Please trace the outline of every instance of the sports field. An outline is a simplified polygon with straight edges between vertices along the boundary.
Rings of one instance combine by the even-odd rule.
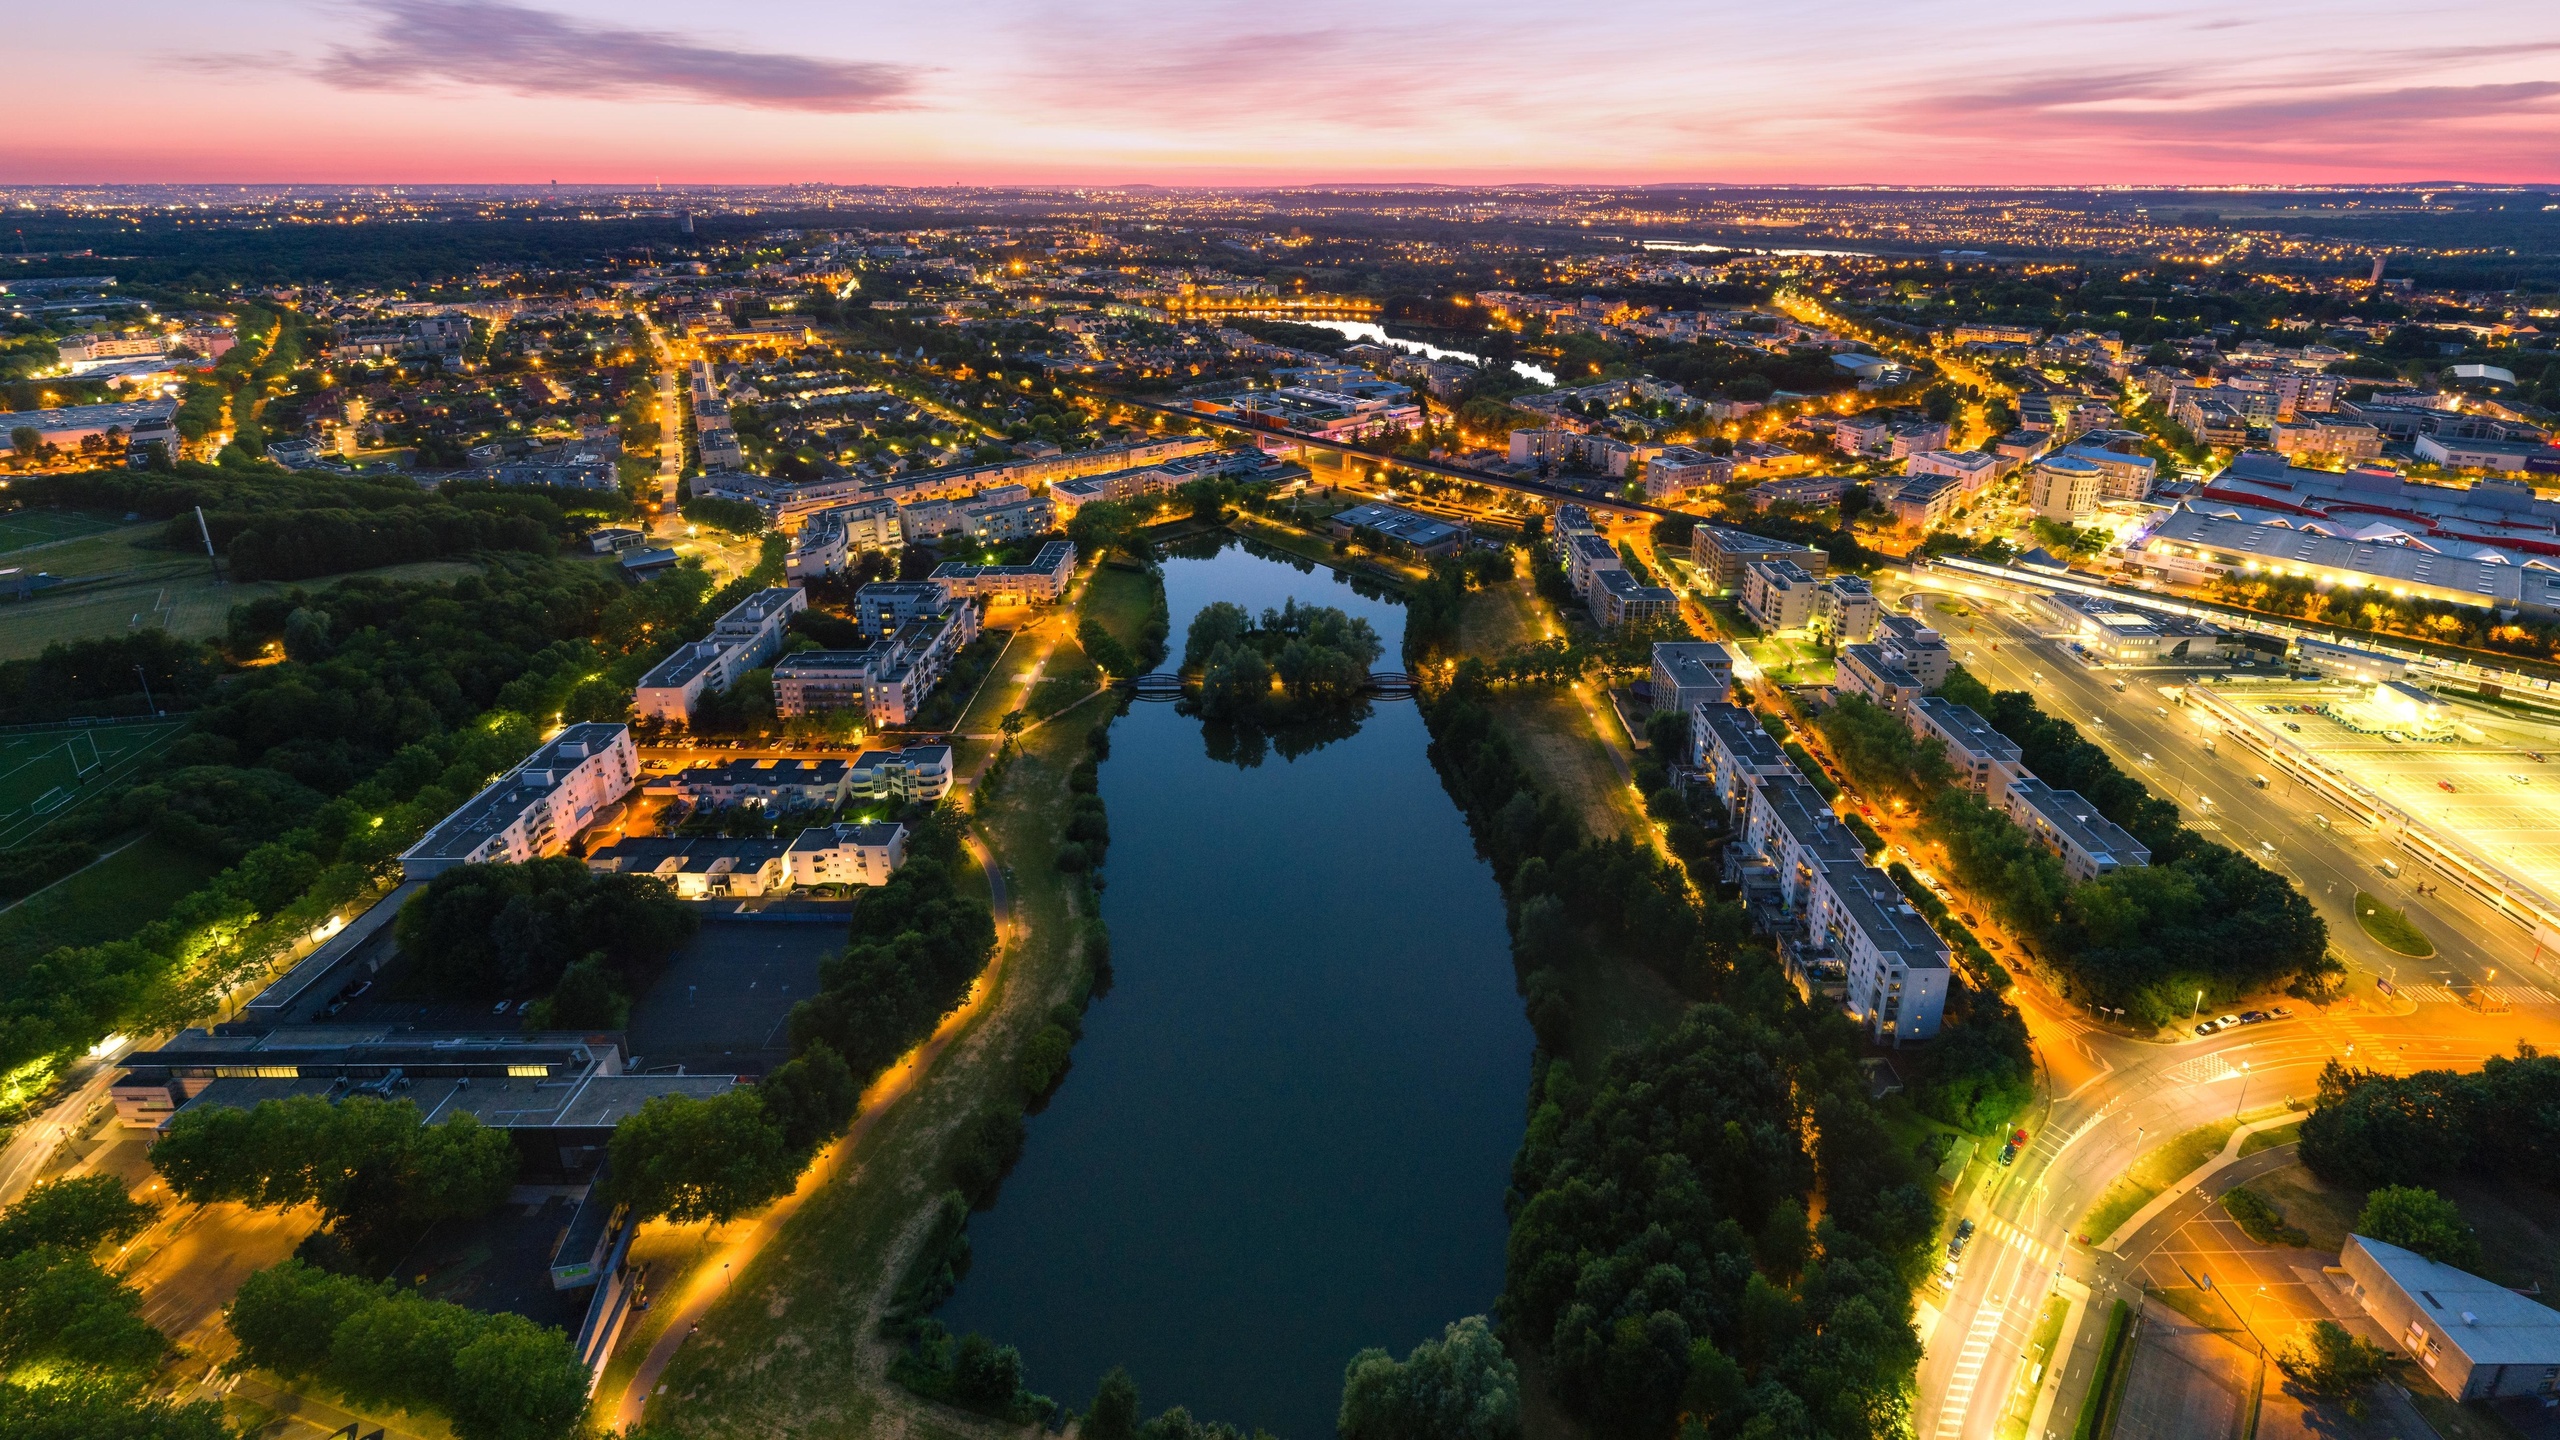
[[[122,522],[114,518],[83,512],[46,509],[21,509],[0,514],[0,553],[101,532],[118,527]]]
[[[146,720],[108,725],[55,727],[40,730],[0,733],[0,848],[10,847],[34,835],[43,825],[83,799],[143,766],[184,727],[184,720]]]
[[[210,638],[223,632],[232,605],[282,591],[286,586],[270,582],[237,583],[217,580],[202,553],[158,548],[143,543],[160,537],[165,527],[154,522],[106,528],[76,535],[9,563],[58,576],[71,583],[28,600],[0,603],[0,659],[29,658],[53,643],[124,636],[146,628],[159,628],[187,639]],[[477,571],[468,560],[431,560],[361,572],[390,579],[442,580]],[[327,576],[294,583],[317,590],[345,576]],[[62,512],[16,512],[0,518],[0,524],[32,514],[62,519]]]

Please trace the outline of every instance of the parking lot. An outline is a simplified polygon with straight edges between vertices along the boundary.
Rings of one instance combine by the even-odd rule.
[[[762,1073],[789,1058],[786,1021],[793,1006],[817,992],[820,961],[845,945],[846,924],[757,920],[707,917],[698,933],[679,952],[664,975],[634,1007],[627,1028],[634,1063],[651,1069],[678,1064],[695,1073]]]
[[[2326,684],[2279,684],[2235,688],[2225,696],[2333,769],[2548,895],[2560,896],[2560,764],[2546,763],[2560,752],[2560,729],[2488,706],[2456,701],[2452,738],[2437,740],[2392,736],[2363,714],[2354,687]]]

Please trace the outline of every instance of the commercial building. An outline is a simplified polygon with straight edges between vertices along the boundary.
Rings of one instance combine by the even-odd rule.
[[[2362,684],[2406,679],[2409,667],[2408,662],[2398,658],[2304,636],[2295,640],[2295,657],[2301,665],[2315,668],[2326,678],[2352,680]]]
[[[126,438],[136,445],[149,442],[133,438],[146,431],[155,437],[174,437],[175,400],[151,400],[74,406],[0,413],[0,443],[6,443],[19,429],[34,429],[40,442],[68,450],[93,436],[101,439]]]
[[[1733,684],[1733,656],[1720,642],[1657,642],[1652,646],[1651,700],[1655,709],[1688,714],[1694,705],[1727,701]]]
[[[584,723],[563,728],[520,763],[443,819],[400,857],[404,879],[423,880],[470,863],[520,863],[561,853],[578,832],[631,789],[638,773],[637,753],[627,725]]]
[[[2041,607],[2086,654],[2113,664],[2144,665],[2195,659],[2222,658],[2248,650],[2243,636],[2192,618],[2149,611],[2132,611],[2101,597],[2068,592],[2046,592],[2037,597]]]
[[[725,692],[738,676],[767,662],[781,649],[790,616],[806,609],[806,593],[797,587],[771,587],[746,598],[719,619],[706,639],[680,647],[643,676],[635,690],[634,711],[642,717],[677,723],[689,723],[704,694]]]
[[[2144,570],[2175,583],[2196,584],[2237,574],[2304,577],[2324,587],[2369,587],[2393,595],[2498,609],[2520,609],[2544,618],[2560,614],[2560,572],[2526,563],[2508,553],[2489,549],[2494,559],[2468,558],[2449,545],[2443,550],[2394,528],[2389,541],[2342,538],[2311,529],[2221,517],[2185,505],[2165,516],[2127,552]]]
[[[1044,543],[1030,563],[1017,565],[985,565],[962,562],[945,562],[937,566],[928,578],[956,597],[975,597],[994,603],[1035,604],[1053,603],[1062,598],[1072,580],[1076,555],[1074,543],[1062,540]]]
[[[2009,819],[2063,859],[2065,873],[2072,881],[2087,882],[2118,869],[2149,865],[2150,852],[2125,830],[2097,812],[2096,808],[2076,791],[2056,790],[2034,775],[2021,775],[2010,780],[2004,803]]]
[[[507,1134],[521,1156],[523,1184],[592,1179],[617,1123],[662,1095],[709,1099],[735,1088],[735,1075],[626,1074],[619,1046],[583,1034],[434,1032],[382,1027],[287,1025],[257,1035],[186,1029],[160,1048],[130,1056],[111,1090],[120,1118],[129,1126],[163,1129],[175,1114],[202,1107],[250,1108],[269,1098],[364,1095],[411,1101],[429,1126],[466,1114]]]
[[[2384,680],[2377,683],[2364,703],[2366,711],[2387,728],[2421,736],[2433,736],[2447,733],[2453,726],[2453,711],[2449,702],[2405,680]]]
[[[1791,559],[1766,560],[1746,564],[1738,608],[1764,630],[1779,632],[1803,630],[1811,620],[1818,588],[1815,576]]]
[[[1948,947],[1886,874],[1860,861],[1827,863],[1812,876],[1807,930],[1846,963],[1848,983],[1844,1004],[1852,1019],[1876,1042],[1893,1046],[1933,1038],[1940,1031],[1951,972]]]
[[[1756,562],[1788,561],[1816,579],[1828,572],[1829,555],[1820,549],[1726,527],[1702,523],[1693,527],[1692,562],[1705,574],[1715,594],[1729,594],[1738,591],[1744,583],[1746,566]]]
[[[1586,601],[1594,622],[1604,628],[1675,619],[1680,611],[1677,593],[1665,587],[1645,585],[1621,566],[1597,571]]]
[[[2421,435],[2412,443],[2412,451],[2418,460],[2451,468],[2484,470],[2502,473],[2549,472],[2560,471],[2560,452],[2539,438],[2455,439],[2439,435]]]
[[[1465,525],[1382,502],[1369,502],[1329,516],[1326,527],[1338,539],[1356,539],[1381,547],[1428,558],[1453,555],[1463,548],[1469,532]]]
[[[1995,807],[2004,807],[2009,783],[2025,773],[2020,745],[1995,729],[1974,710],[1941,696],[1923,694],[1912,702],[1904,714],[1914,734],[1924,745],[1935,740],[1967,789]]]
[[[1835,671],[1837,692],[1844,695],[1857,694],[1898,715],[1926,689],[1912,673],[1894,661],[1881,645],[1868,643],[1847,645],[1839,650]]]
[[[2382,432],[2372,425],[2320,417],[2278,423],[2270,428],[2271,448],[2284,457],[2319,456],[2348,461],[2368,461],[2380,457],[2386,440]]]
[[[2340,1258],[2358,1303],[2392,1340],[2420,1363],[2430,1381],[2456,1402],[2512,1396],[2549,1396],[2560,1387],[2560,1314],[2516,1291],[2397,1246],[2359,1235],[2350,1235]]]

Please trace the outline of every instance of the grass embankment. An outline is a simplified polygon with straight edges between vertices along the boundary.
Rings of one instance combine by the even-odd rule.
[[[2115,1382],[2125,1367],[2123,1363],[2133,1313],[2125,1301],[2117,1300],[2112,1305],[2095,1372],[2073,1431],[2074,1440],[2092,1440],[2106,1433],[2106,1413],[2117,1397],[2119,1388]]]
[[[2052,1364],[2056,1345],[2073,1303],[2067,1296],[2055,1294],[2047,1298],[2032,1329],[2024,1355],[2036,1378],[2013,1395],[2010,1408],[2004,1411],[1995,1426],[1994,1440],[2025,1440],[2027,1425],[2046,1370]]]
[[[1559,686],[1516,686],[1491,701],[1497,728],[1538,783],[1574,812],[1593,836],[1644,835],[1650,822],[1617,755],[1617,741],[1599,728],[1617,722],[1599,717],[1572,691]],[[1654,971],[1635,965],[1598,963],[1573,967],[1568,986],[1573,1006],[1571,1061],[1587,1071],[1610,1050],[1633,1044],[1676,1020],[1687,1001]],[[1523,582],[1489,587],[1468,595],[1460,616],[1460,640],[1465,654],[1490,660],[1541,636],[1540,602]]]
[[[2109,1186],[2083,1218],[2078,1230],[2093,1245],[2103,1243],[2115,1230],[2157,1196],[2221,1153],[2243,1121],[2234,1117],[2188,1130],[2143,1153]],[[2261,1117],[2280,1111],[2279,1105],[2253,1113]]]
[[[1054,1005],[1072,998],[1086,961],[1078,935],[1080,888],[1052,868],[1070,806],[1067,773],[1085,754],[1086,722],[1034,730],[980,817],[980,831],[1010,878],[1013,924],[987,1001],[950,1046],[874,1119],[835,1177],[812,1193],[768,1247],[752,1258],[670,1365],[645,1417],[653,1433],[674,1436],[860,1435],[983,1436],[1012,1433],[1007,1427],[918,1399],[887,1378],[893,1346],[877,1337],[876,1323],[910,1251],[921,1239],[943,1190],[950,1149],[964,1121],[1016,1096],[1015,1059]],[[658,1334],[648,1329],[626,1338],[599,1396],[615,1401]],[[1105,715],[1097,702],[1076,713],[1097,722]],[[680,1282],[668,1276],[656,1288],[671,1295]]]
[[[2359,925],[2370,938],[2398,954],[2413,958],[2428,958],[2436,952],[2432,941],[2409,920],[2404,911],[2390,906],[2369,892],[2357,891],[2355,901]]]
[[[159,918],[223,868],[219,863],[148,837],[0,913],[0,967],[20,967],[59,947],[91,945],[122,937]]]

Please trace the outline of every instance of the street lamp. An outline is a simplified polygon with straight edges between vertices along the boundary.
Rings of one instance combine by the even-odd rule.
[[[2191,1007],[2191,1021],[2195,1020],[2200,1012],[2201,999],[2204,992],[2200,987],[2196,992],[2194,1003]]]
[[[2235,1102],[2234,1117],[2236,1123],[2245,1103],[2246,1088],[2249,1078],[2249,1064],[2245,1061],[2240,1066],[2241,1084],[2239,1088],[2239,1099]]]

